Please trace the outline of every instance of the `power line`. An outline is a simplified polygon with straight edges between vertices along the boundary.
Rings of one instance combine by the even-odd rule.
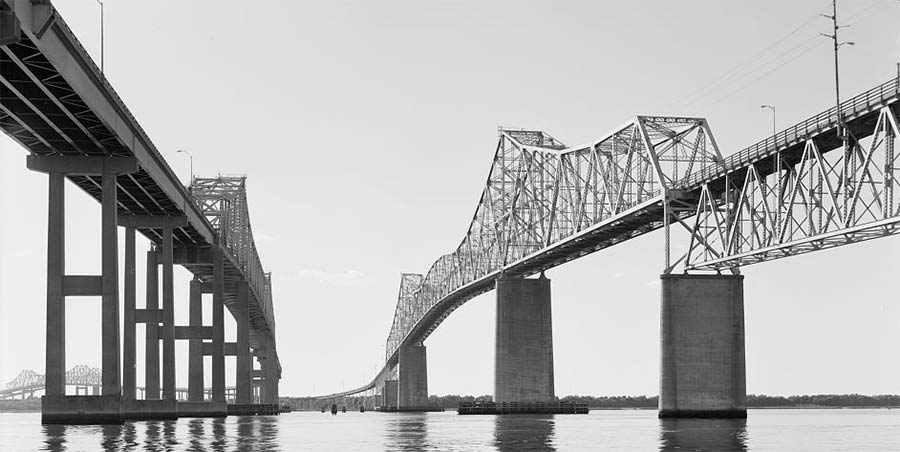
[[[813,35],[773,57],[769,57],[770,50],[776,48],[820,17],[816,15],[809,18],[789,32],[722,74],[709,83],[685,97],[683,101],[676,104],[678,109],[683,109],[691,106],[748,78],[759,72],[764,71],[761,75],[732,90],[712,103],[718,103],[741,91],[769,75],[775,71],[786,66],[790,63],[782,61],[785,56],[793,54],[796,49],[803,48],[802,52],[792,57],[797,58],[808,53],[818,46],[805,47],[808,43],[817,39],[819,35]],[[847,21],[856,21],[853,23],[860,23],[878,13],[878,7],[888,5],[882,0],[873,0],[865,6],[849,15]],[[773,67],[767,71],[767,67]]]
[[[794,56],[787,62],[777,65],[759,76],[749,81],[749,82],[734,90],[722,97],[710,103],[710,105],[716,105],[738,93],[775,72],[799,60],[803,56],[825,44],[825,41],[819,41],[814,43],[814,45],[808,47],[800,53]]]
[[[766,46],[756,53],[748,58],[738,63],[700,88],[687,95],[688,99],[692,98],[697,95],[713,89],[720,85],[741,72],[747,65],[752,63],[766,55],[769,50],[777,46],[795,34],[815,20],[819,16],[812,16],[806,21],[798,26],[790,32],[770,44]]]
[[[754,65],[750,63],[744,67],[745,71],[737,76],[732,78],[732,81],[717,88],[711,89],[692,99],[688,99],[681,104],[681,108],[687,108],[710,96],[722,91],[734,83],[739,83],[759,71],[762,71],[773,65],[777,67],[783,66],[782,60],[794,53],[798,49],[803,47],[819,38],[817,35],[811,35],[805,40],[777,54],[758,64]]]

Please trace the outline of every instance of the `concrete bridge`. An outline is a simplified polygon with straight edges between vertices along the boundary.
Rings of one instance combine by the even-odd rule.
[[[570,147],[543,131],[500,129],[490,173],[465,238],[452,252],[438,258],[426,274],[402,274],[391,332],[387,338],[385,364],[368,384],[344,392],[320,396],[324,400],[371,391],[381,394],[381,405],[415,411],[428,403],[426,338],[458,307],[479,294],[496,290],[496,338],[494,399],[498,402],[540,402],[554,400],[551,306],[551,283],[543,271],[659,229],[665,232],[665,245],[661,252],[661,334],[660,417],[745,417],[744,300],[740,267],[896,234],[900,223],[897,189],[895,140],[898,134],[898,85],[898,78],[873,88],[725,158],[705,118],[639,116],[590,143]],[[670,230],[674,227],[688,231],[687,253],[672,257]]]
[[[225,355],[236,356],[236,403],[251,403],[253,379],[262,380],[262,403],[276,403],[281,370],[277,350],[270,274],[265,272],[256,251],[247,206],[245,177],[192,178],[188,187],[183,186],[146,133],[48,0],[0,0],[0,128],[29,153],[24,162],[29,169],[48,174],[46,369],[42,407],[44,423],[104,423],[136,418],[169,418],[181,415],[226,415]],[[101,395],[66,396],[65,299],[82,295],[102,298],[102,340]],[[102,271],[100,275],[74,275],[65,273],[65,179],[101,203]],[[136,307],[136,232],[153,243],[147,254],[146,307]],[[175,340],[187,340],[190,344],[188,402],[177,402]],[[136,397],[136,324],[146,324],[146,389],[143,400]],[[190,284],[190,324],[175,325],[174,284]],[[124,226],[124,289],[120,302],[117,229]],[[211,401],[204,401],[203,356],[212,356]],[[225,308],[237,323],[237,342],[224,342]],[[212,325],[202,325],[202,296],[212,294]],[[175,282],[173,268],[177,263],[193,274],[191,282]],[[119,322],[120,308],[124,315],[124,327]],[[254,371],[253,357],[260,363]]]

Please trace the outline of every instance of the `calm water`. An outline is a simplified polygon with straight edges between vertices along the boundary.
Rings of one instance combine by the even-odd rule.
[[[122,426],[41,426],[39,414],[0,414],[0,452],[41,450],[52,451],[300,451],[558,451],[614,450],[619,451],[854,451],[900,451],[900,410],[751,410],[747,421],[657,420],[655,411],[594,411],[587,415],[541,416],[457,416],[455,412],[420,414],[345,413],[334,416],[317,412],[292,413],[276,417],[230,417],[226,419],[182,419],[177,421],[128,423]]]

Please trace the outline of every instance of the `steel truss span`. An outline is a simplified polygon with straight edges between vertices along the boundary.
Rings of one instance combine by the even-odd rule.
[[[900,131],[897,118],[896,81],[869,92],[867,107],[854,114],[849,111],[845,139],[838,138],[833,127],[793,138],[779,134],[779,151],[736,167],[722,180],[701,184],[693,221],[684,225],[691,234],[689,250],[685,257],[685,269],[721,271],[775,259],[863,241],[898,233],[900,222],[896,193],[898,188],[895,140]]]
[[[898,83],[897,78],[841,103],[840,115],[835,107],[723,159],[706,119],[640,116],[588,145],[569,147],[545,132],[501,128],[490,172],[466,236],[454,251],[439,258],[425,275],[403,273],[382,371],[365,386],[321,397],[330,398],[351,395],[382,386],[385,380],[396,377],[399,346],[420,344],[456,308],[479,294],[492,290],[499,275],[528,276],[662,227],[666,233],[663,271],[738,271],[741,266],[890,235],[900,231],[898,215],[895,140],[898,133]],[[686,228],[690,238],[688,252],[674,260],[670,254],[670,226]],[[837,124],[844,123],[846,141],[836,136]]]

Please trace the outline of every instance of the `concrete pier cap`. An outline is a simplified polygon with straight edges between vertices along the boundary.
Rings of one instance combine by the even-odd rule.
[[[743,275],[662,274],[661,279],[661,349],[659,418],[747,418],[746,406]]]

